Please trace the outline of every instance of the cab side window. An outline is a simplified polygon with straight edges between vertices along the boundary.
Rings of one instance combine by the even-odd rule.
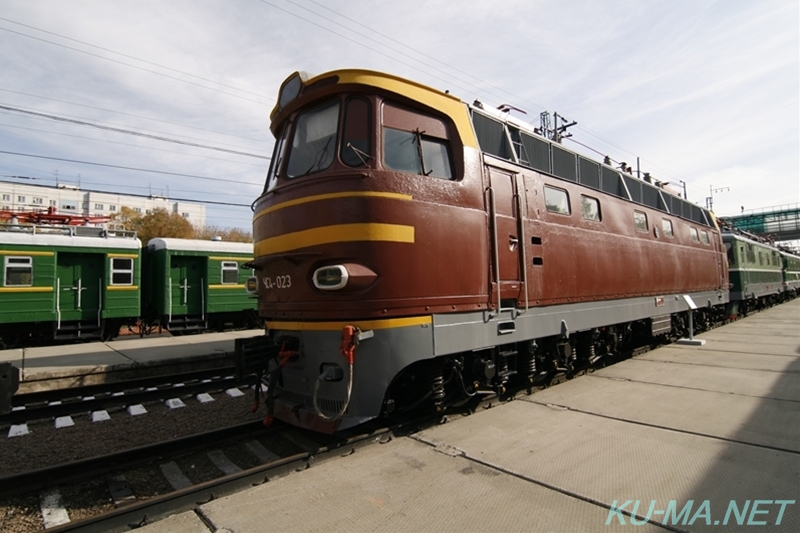
[[[400,107],[386,102],[383,106],[383,164],[388,169],[401,171],[449,180],[454,179],[451,149],[448,130],[442,120]]]

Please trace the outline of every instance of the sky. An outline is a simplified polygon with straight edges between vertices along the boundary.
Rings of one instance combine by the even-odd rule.
[[[274,141],[268,119],[281,82],[296,70],[317,74],[340,68],[365,68],[391,73],[443,90],[471,103],[476,98],[488,105],[510,104],[527,112],[514,115],[538,126],[541,111],[555,112],[576,123],[564,145],[586,154],[602,154],[645,171],[681,190],[685,182],[689,200],[702,205],[713,195],[713,211],[722,216],[800,202],[800,3],[796,0],[651,0],[490,0],[319,1],[307,0],[2,0],[0,7],[0,179],[35,184],[73,183],[87,189],[124,193],[155,194],[207,203],[207,223],[226,228],[251,228],[250,206],[262,190]]]

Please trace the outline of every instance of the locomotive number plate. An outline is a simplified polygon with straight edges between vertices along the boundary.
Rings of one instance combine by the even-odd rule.
[[[286,289],[290,288],[292,284],[291,280],[291,276],[287,275],[279,275],[273,278],[269,277],[263,277],[262,282],[264,286],[267,290],[278,289]]]

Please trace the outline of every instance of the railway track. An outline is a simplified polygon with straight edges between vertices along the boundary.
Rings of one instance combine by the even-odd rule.
[[[255,377],[238,378],[233,376],[234,368],[213,369],[163,376],[151,377],[64,389],[55,389],[15,395],[12,399],[12,412],[0,416],[0,426],[19,424],[40,419],[64,417],[80,413],[105,411],[118,406],[140,405],[149,402],[172,399],[181,396],[204,394],[210,391],[249,387],[256,383]]]
[[[140,526],[155,518],[191,509],[204,502],[292,472],[310,467],[313,463],[335,457],[343,448],[348,455],[361,446],[389,438],[389,428],[374,428],[357,434],[332,436],[311,435],[282,424],[267,429],[259,421],[178,439],[130,449],[120,452],[0,478],[0,506],[15,498],[38,500],[42,509],[42,520],[48,531],[126,531],[132,526]],[[68,495],[91,494],[90,499],[83,498],[81,511],[85,516],[87,508],[91,508],[89,515],[75,521],[71,520]],[[151,491],[138,492],[143,475],[151,486]],[[190,471],[203,460],[214,467]],[[139,479],[137,488],[130,480]]]
[[[556,375],[549,383],[515,387],[499,396],[491,391],[482,391],[476,397],[437,413],[378,421],[335,435],[312,434],[277,422],[272,428],[266,428],[258,421],[148,445],[0,478],[0,510],[15,500],[25,499],[39,508],[38,526],[12,530],[21,533],[39,531],[43,522],[49,531],[66,532],[125,531],[180,512],[192,510],[209,501],[310,467],[317,463],[355,452],[363,446],[380,443],[492,407],[498,403],[512,400],[519,394],[532,394],[537,390],[592,372],[596,368],[584,368],[571,375]],[[603,362],[597,369],[649,351],[652,346],[643,346]],[[84,495],[79,505],[75,504],[76,495]]]

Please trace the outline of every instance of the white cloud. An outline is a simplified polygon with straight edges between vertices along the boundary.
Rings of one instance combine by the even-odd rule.
[[[752,207],[799,201],[800,106],[798,5],[795,1],[735,2],[533,1],[478,1],[466,3],[430,0],[323,3],[309,0],[282,0],[227,2],[212,0],[25,1],[5,0],[1,17],[216,81],[212,83],[0,20],[1,27],[192,82],[188,83],[0,30],[0,88],[123,112],[118,114],[0,91],[0,103],[175,137],[201,139],[203,143],[261,153],[270,152],[269,116],[279,84],[295,69],[317,73],[346,66],[388,71],[451,92],[470,102],[476,97],[493,105],[508,102],[526,109],[533,122],[544,107],[578,121],[575,138],[617,159],[642,158],[643,167],[669,179],[682,179],[689,184],[691,199],[703,200],[709,184],[730,187],[731,210],[745,198]],[[57,168],[61,177],[100,180],[109,188],[157,183],[174,190],[190,190],[199,198],[223,198],[249,204],[260,189],[268,162],[44,121],[4,111],[0,123],[132,144],[139,148],[0,126],[0,144],[16,151],[239,180],[247,184],[236,197],[230,184],[129,172],[0,154],[1,173],[50,177]],[[234,212],[208,209],[214,223],[247,227],[251,218],[247,208]],[[371,31],[339,15],[351,18],[376,31]]]

